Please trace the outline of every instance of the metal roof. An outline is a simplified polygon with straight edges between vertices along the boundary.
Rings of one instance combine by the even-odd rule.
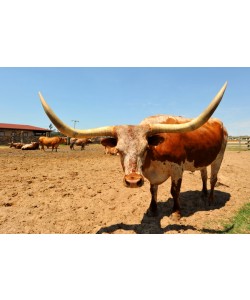
[[[0,124],[0,129],[4,129],[19,130],[23,130],[38,131],[42,131],[51,132],[51,130],[43,128],[33,126],[29,125],[17,124],[1,123]]]

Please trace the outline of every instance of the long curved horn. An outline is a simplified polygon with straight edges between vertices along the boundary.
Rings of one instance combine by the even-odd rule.
[[[44,110],[49,118],[59,131],[66,135],[66,136],[73,137],[82,138],[86,137],[103,136],[113,136],[115,135],[114,130],[114,126],[101,127],[92,129],[81,130],[75,129],[67,125],[60,120],[46,102],[43,97],[41,93],[39,91],[39,96]]]
[[[165,133],[177,133],[177,132],[181,133],[185,132],[192,131],[200,127],[206,122],[208,121],[208,120],[216,109],[220,102],[223,96],[227,86],[227,82],[225,82],[225,83],[218,93],[214,98],[206,109],[197,117],[193,119],[189,122],[180,124],[152,124],[150,125],[151,129],[148,134]]]

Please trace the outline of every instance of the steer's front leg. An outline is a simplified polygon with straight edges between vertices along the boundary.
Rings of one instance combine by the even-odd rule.
[[[173,198],[174,202],[173,210],[171,218],[175,221],[176,221],[180,220],[181,216],[179,200],[180,188],[181,188],[182,178],[175,180],[172,177],[171,190],[171,194]]]
[[[158,185],[156,185],[150,184],[151,200],[150,206],[149,207],[147,211],[147,215],[151,217],[154,217],[158,215],[157,202],[157,197]]]

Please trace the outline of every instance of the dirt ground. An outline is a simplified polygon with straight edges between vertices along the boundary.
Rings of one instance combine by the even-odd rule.
[[[215,194],[216,204],[208,208],[201,198],[201,184],[200,173],[184,172],[180,201],[183,217],[177,223],[170,218],[171,210],[173,203],[170,192],[170,180],[159,186],[158,199],[159,217],[147,217],[145,213],[150,203],[149,183],[146,181],[143,187],[136,189],[129,189],[124,187],[122,182],[123,174],[119,156],[104,155],[103,145],[89,145],[82,152],[78,146],[75,151],[70,150],[68,146],[61,145],[56,154],[49,149],[45,152],[39,150],[27,151],[4,147],[0,147],[0,233],[120,233],[219,233],[224,231],[223,224],[228,223],[230,219],[245,203],[250,202],[250,186],[249,181],[250,159],[250,151],[226,151],[220,172]]]

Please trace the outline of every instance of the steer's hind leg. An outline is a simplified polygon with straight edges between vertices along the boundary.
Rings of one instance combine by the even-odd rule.
[[[156,185],[150,184],[151,200],[150,206],[149,207],[147,211],[147,215],[150,216],[156,216],[158,215],[157,202],[157,197],[158,185]]]
[[[177,166],[173,164],[171,172],[171,194],[173,198],[174,202],[173,211],[172,216],[171,216],[174,221],[178,221],[180,219],[181,215],[180,209],[179,198],[180,191],[182,180],[183,170],[181,166]]]
[[[211,188],[209,196],[209,205],[213,204],[214,202],[214,188],[217,181],[217,176],[220,169],[226,147],[227,141],[227,133],[225,129],[224,133],[224,137],[221,148],[220,152],[216,158],[215,161],[212,162],[211,167],[211,171],[210,182]]]
[[[202,199],[205,203],[206,205],[207,201],[208,192],[207,187],[207,168],[204,168],[200,170],[202,181],[202,197],[201,197]],[[200,203],[199,203],[200,205],[202,204]]]
[[[213,204],[214,204],[214,190],[217,180],[217,175],[220,168],[221,162],[215,161],[215,162],[211,164],[211,168],[210,185],[211,187],[209,195],[208,202],[209,206]]]
[[[171,189],[171,194],[173,198],[174,202],[173,210],[172,215],[172,219],[176,221],[178,221],[181,217],[180,206],[179,201],[179,197],[182,180],[182,178],[177,179],[179,180],[173,180],[172,178]]]
[[[204,196],[207,196],[208,193],[207,188],[207,168],[202,169],[200,170],[202,181],[202,192]]]
[[[225,145],[224,146],[214,162],[211,165],[211,171],[210,182],[211,188],[208,200],[209,204],[210,205],[214,204],[214,188],[216,184],[217,180],[217,176],[220,169],[223,158],[224,153]]]

